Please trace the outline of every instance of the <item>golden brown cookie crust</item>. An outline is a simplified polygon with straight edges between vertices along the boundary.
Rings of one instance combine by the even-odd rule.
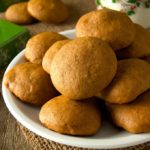
[[[127,59],[118,61],[118,67],[117,72],[115,76],[110,85],[103,90],[101,91],[99,96],[105,100],[111,103],[114,103],[121,104],[130,102],[136,99],[136,97],[150,88],[150,64],[140,59],[132,58],[134,59]]]
[[[55,131],[63,134],[76,135],[84,135],[84,136],[96,134],[95,133],[100,129],[101,125],[101,117],[100,112],[96,105],[93,103],[94,99],[84,100],[86,101],[80,101],[70,100],[70,99],[63,96],[59,96],[52,99],[42,106],[41,110],[40,111],[39,118],[42,124],[48,128]]]
[[[83,99],[88,98],[93,96],[104,88],[110,83],[114,76],[116,72],[117,66],[117,62],[116,57],[113,51],[109,46],[108,44],[103,41],[99,40],[98,38],[90,37],[81,37],[83,38],[78,38],[69,42],[63,46],[60,50],[55,56],[52,62],[50,71],[51,73],[51,78],[53,83],[58,91],[64,95],[70,98],[75,99]]]
[[[27,8],[27,2],[22,2],[20,3],[14,4],[9,7],[6,11],[5,15],[7,20],[8,20],[14,23],[19,24],[29,24],[33,23],[35,19],[28,13]]]
[[[25,52],[25,56],[30,62],[38,64],[42,64],[42,60],[46,52],[52,44],[53,44],[57,41],[66,39],[66,37],[62,35],[55,32],[42,32],[38,34],[29,39],[26,45]]]
[[[118,126],[123,128],[129,132],[133,133],[137,133],[150,132],[150,90],[141,95],[131,103],[127,104],[120,105],[118,104],[108,104],[108,109],[110,112],[110,114],[114,123]]]
[[[12,69],[8,72],[6,74],[4,77],[4,83],[7,88],[22,101],[25,102],[36,105],[41,105],[43,104],[50,99],[58,95],[58,93],[52,84],[52,83],[48,74],[44,71],[40,65],[30,63],[30,62],[26,63],[25,63],[17,65]]]
[[[115,50],[119,50],[128,46],[133,42],[134,38],[134,25],[130,19],[127,15],[121,12],[116,11],[108,9],[101,9],[103,10],[98,10],[90,12],[82,16],[77,23],[76,28],[76,33],[77,37],[90,36],[98,37],[99,38],[109,43],[111,47]]]
[[[48,22],[56,23],[60,23],[66,20],[67,18],[68,20],[69,15],[69,11],[66,5],[64,4],[59,0],[30,0],[28,3],[28,9],[29,13],[37,19],[41,21]]]
[[[43,58],[42,64],[43,68],[46,72],[50,74],[50,69],[51,63],[55,55],[60,49],[60,48],[70,41],[71,40],[63,40],[55,42],[49,49],[48,49]]]
[[[128,47],[119,51],[116,52],[119,54],[117,54],[119,58],[140,58],[150,55],[150,32],[145,29],[141,26],[137,24],[135,24],[135,38],[132,44]]]

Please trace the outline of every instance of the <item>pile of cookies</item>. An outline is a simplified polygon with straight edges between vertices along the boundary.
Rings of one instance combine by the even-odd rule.
[[[150,50],[150,34],[147,30],[131,21],[124,13],[108,9],[103,9],[101,10],[93,11],[81,17],[77,23],[76,28],[76,32],[77,38],[73,39],[69,39],[64,36],[54,32],[46,32],[40,33],[31,38],[27,43],[25,51],[25,57],[29,62],[17,65],[4,75],[4,83],[7,88],[22,101],[35,105],[42,106],[39,115],[39,119],[44,126],[59,133],[73,135],[84,135],[84,136],[96,134],[102,126],[102,105],[106,106],[105,107],[104,113],[107,113],[113,123],[117,126],[123,128],[127,131],[133,133],[137,133],[150,132],[150,64],[145,61],[149,60]]]
[[[6,11],[5,15],[7,20],[17,24],[31,24],[37,21],[47,22],[54,23],[60,23],[65,21],[69,16],[69,11],[67,6],[60,0],[31,0],[28,2],[22,2],[11,5]]]

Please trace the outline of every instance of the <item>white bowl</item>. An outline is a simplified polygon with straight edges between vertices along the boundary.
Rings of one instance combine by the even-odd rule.
[[[96,135],[88,137],[81,137],[65,135],[60,134],[50,130],[44,127],[40,122],[38,116],[40,109],[41,108],[31,106],[20,101],[5,87],[3,83],[2,84],[2,93],[7,107],[12,114],[20,123],[33,132],[43,137],[56,142],[64,144],[78,147],[89,148],[98,148],[103,149],[108,148],[106,149],[113,148],[119,148],[131,146],[143,143],[149,141],[150,141],[150,134],[131,134],[123,130],[120,130],[111,125],[109,122],[104,122],[102,128]],[[9,65],[6,71],[7,72],[17,64],[21,63],[25,61],[24,56],[24,50],[17,55]],[[74,30],[73,30],[69,30],[61,33],[68,37],[73,39],[75,32]]]

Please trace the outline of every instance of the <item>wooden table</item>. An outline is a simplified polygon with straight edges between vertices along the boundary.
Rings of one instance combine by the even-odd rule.
[[[0,150],[30,150],[32,149],[28,143],[25,139],[20,130],[19,126],[17,122],[14,118],[9,112],[6,106],[5,105],[2,95],[1,90],[0,91]],[[0,81],[2,78],[3,74],[4,73],[0,72]]]

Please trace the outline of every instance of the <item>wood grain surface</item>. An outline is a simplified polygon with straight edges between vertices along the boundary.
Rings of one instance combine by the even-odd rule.
[[[20,130],[18,123],[16,121],[9,112],[5,105],[2,95],[1,90],[1,86],[0,88],[0,150],[30,150],[32,149],[29,144],[28,141],[26,141]],[[0,85],[1,85],[1,81],[3,76],[3,72],[1,70],[0,75]]]

